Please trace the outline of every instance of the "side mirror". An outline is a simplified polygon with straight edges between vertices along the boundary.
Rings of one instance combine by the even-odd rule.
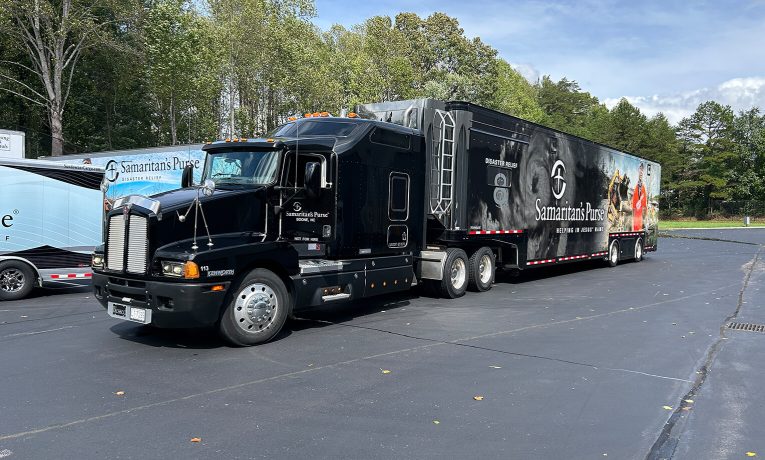
[[[181,186],[183,188],[187,188],[193,186],[193,175],[194,169],[193,165],[189,164],[184,167],[182,175]]]
[[[317,162],[310,162],[305,164],[304,186],[308,197],[312,199],[319,196],[321,189],[321,165]]]
[[[214,181],[208,179],[207,181],[206,179],[202,185],[203,187],[203,195],[206,196],[211,196],[215,190],[216,185]]]

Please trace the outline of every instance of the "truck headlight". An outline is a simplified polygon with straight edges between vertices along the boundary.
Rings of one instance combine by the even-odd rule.
[[[181,278],[194,279],[199,278],[199,268],[197,264],[191,261],[182,262],[168,261],[161,261],[162,275]]]
[[[92,262],[91,264],[92,268],[96,268],[100,269],[104,268],[104,258],[102,254],[93,254],[92,257]]]

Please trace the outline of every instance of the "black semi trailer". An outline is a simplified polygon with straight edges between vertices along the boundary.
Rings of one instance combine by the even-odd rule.
[[[235,344],[252,345],[273,339],[294,310],[350,301],[408,289],[423,283],[433,292],[448,298],[460,297],[466,290],[485,291],[491,288],[496,268],[517,269],[596,259],[615,265],[622,259],[641,260],[645,252],[656,250],[660,165],[617,150],[469,103],[416,100],[362,105],[348,117],[312,116],[291,121],[263,139],[232,139],[205,145],[207,157],[201,185],[193,186],[186,174],[181,189],[149,197],[131,196],[118,200],[107,216],[106,242],[93,255],[93,282],[96,296],[112,317],[163,327],[217,326],[224,337]]]

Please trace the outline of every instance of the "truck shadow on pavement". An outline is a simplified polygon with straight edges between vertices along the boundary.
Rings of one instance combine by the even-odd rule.
[[[358,318],[407,307],[419,298],[449,302],[454,300],[448,299],[434,299],[426,294],[419,287],[409,291],[365,299],[345,304],[324,306],[295,312],[294,317],[288,320],[283,329],[270,343],[279,342],[294,333],[319,329],[331,326],[343,325]],[[122,339],[154,347],[198,349],[211,349],[232,346],[220,338],[215,327],[188,329],[163,329],[126,322],[120,322],[109,329]],[[568,275],[595,269],[608,269],[602,261],[589,261],[541,268],[518,273],[503,271],[497,272],[495,290],[503,285],[521,284],[537,280]]]

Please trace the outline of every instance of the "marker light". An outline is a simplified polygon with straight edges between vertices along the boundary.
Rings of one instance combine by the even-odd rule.
[[[308,113],[304,114],[304,116],[305,118],[309,118],[313,116],[311,113]]]
[[[293,116],[289,116],[291,117],[288,117],[288,121],[293,121],[297,120],[297,117]]]
[[[321,115],[321,113],[319,112],[315,112],[311,115],[314,117],[320,117]]]
[[[265,140],[267,141],[265,142],[272,143],[274,142],[274,139],[270,138]]]
[[[198,265],[191,261],[187,261],[184,265],[184,269],[183,274],[184,278],[190,279],[194,279],[199,278],[200,274]]]
[[[355,112],[352,112],[348,113],[348,115],[349,118],[354,118],[358,117],[358,113],[357,115]]]
[[[329,112],[324,111],[326,112],[321,112],[321,117],[328,117],[330,116]]]

